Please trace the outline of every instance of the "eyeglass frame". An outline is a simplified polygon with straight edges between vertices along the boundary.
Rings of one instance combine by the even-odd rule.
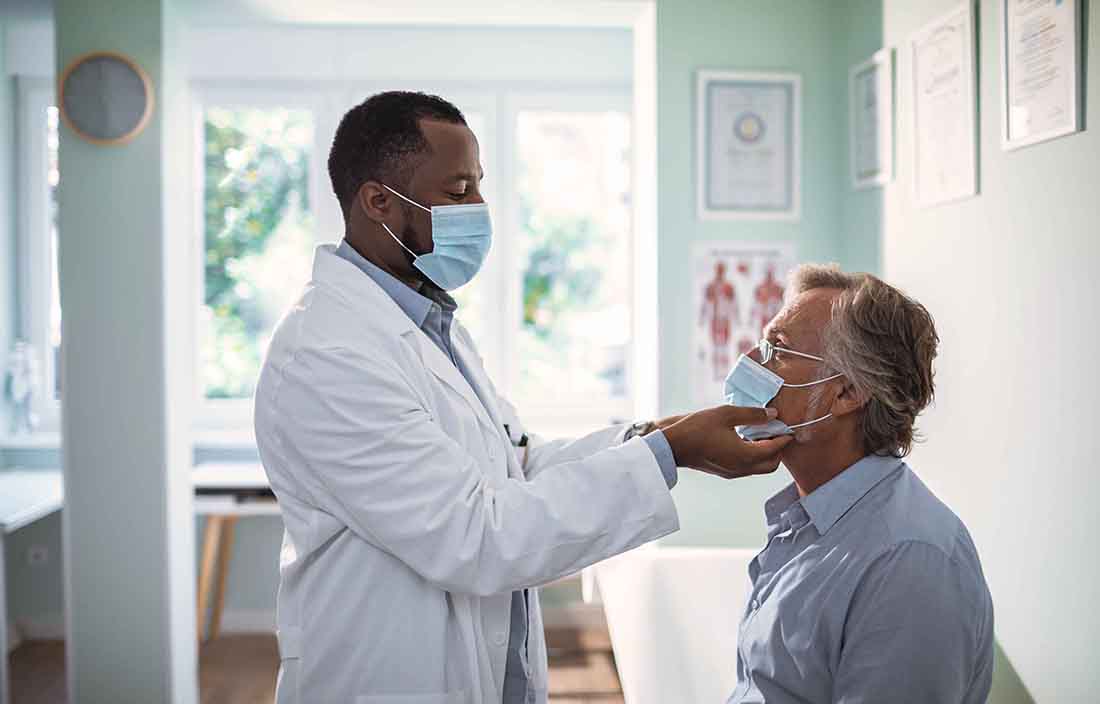
[[[821,362],[825,362],[824,358],[814,355],[793,350],[775,345],[765,338],[760,340],[757,344],[755,349],[759,350],[761,358],[760,364],[765,365],[769,363],[774,357],[776,351],[794,355],[815,361]]]

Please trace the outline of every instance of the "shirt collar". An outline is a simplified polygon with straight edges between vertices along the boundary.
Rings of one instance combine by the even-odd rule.
[[[819,533],[823,535],[850,509],[875,486],[904,463],[900,458],[890,456],[868,455],[802,499],[803,506]]]
[[[796,485],[792,482],[779,492],[768,499],[765,503],[765,514],[768,526],[770,527],[778,525],[784,513],[793,505],[799,501],[799,495]]]
[[[449,295],[441,291],[441,300],[436,301],[412,289],[406,284],[367,260],[344,240],[335,250],[335,254],[353,264],[380,286],[383,290],[416,325],[422,328],[435,303],[447,310],[453,311],[456,306]]]

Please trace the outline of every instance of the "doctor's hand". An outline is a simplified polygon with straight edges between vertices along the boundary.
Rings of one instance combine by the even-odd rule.
[[[791,436],[753,442],[743,440],[735,431],[735,426],[763,424],[775,417],[775,409],[747,408],[724,405],[689,414],[662,430],[672,449],[677,466],[694,469],[728,479],[774,472],[778,468],[781,451],[793,440]]]

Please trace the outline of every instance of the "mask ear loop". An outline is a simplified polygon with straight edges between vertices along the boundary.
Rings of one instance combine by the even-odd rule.
[[[818,419],[798,424],[788,426],[791,430],[795,430],[812,425],[822,422],[832,417],[834,415],[830,413]]]
[[[405,245],[392,231],[385,222],[380,222],[382,226],[395,242],[400,246],[410,255],[415,259],[420,256]],[[430,208],[426,208],[396,191],[385,184],[380,184],[385,188],[395,195],[413,205],[429,212],[431,212]],[[361,201],[359,205],[365,209]],[[360,199],[363,197],[360,195]]]
[[[784,383],[783,386],[790,388],[804,388],[827,382],[843,376],[842,372],[826,378],[802,384],[790,384]]]
[[[421,209],[431,213],[431,208],[426,207],[414,201],[385,184],[381,184],[385,188],[395,195],[409,203]]]

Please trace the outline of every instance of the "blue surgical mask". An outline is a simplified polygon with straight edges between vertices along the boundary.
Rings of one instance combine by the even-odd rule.
[[[459,288],[473,279],[483,264],[491,248],[492,236],[492,226],[487,203],[423,206],[384,184],[385,188],[409,203],[431,214],[433,251],[425,254],[417,254],[411,250],[382,222],[385,229],[397,243],[414,257],[413,265],[441,289],[449,291]]]
[[[804,384],[787,384],[784,379],[747,355],[743,353],[725,380],[725,398],[729,405],[765,408],[783,387],[796,388],[806,388],[838,378],[843,375],[838,374]],[[765,424],[748,426],[739,426],[735,429],[741,437],[747,440],[758,440],[794,434],[795,430],[821,422],[831,417],[831,413],[820,418],[795,425],[789,425],[777,419],[772,420]],[[773,349],[820,361],[825,361],[816,356],[773,347],[765,341],[760,344],[769,360]]]

